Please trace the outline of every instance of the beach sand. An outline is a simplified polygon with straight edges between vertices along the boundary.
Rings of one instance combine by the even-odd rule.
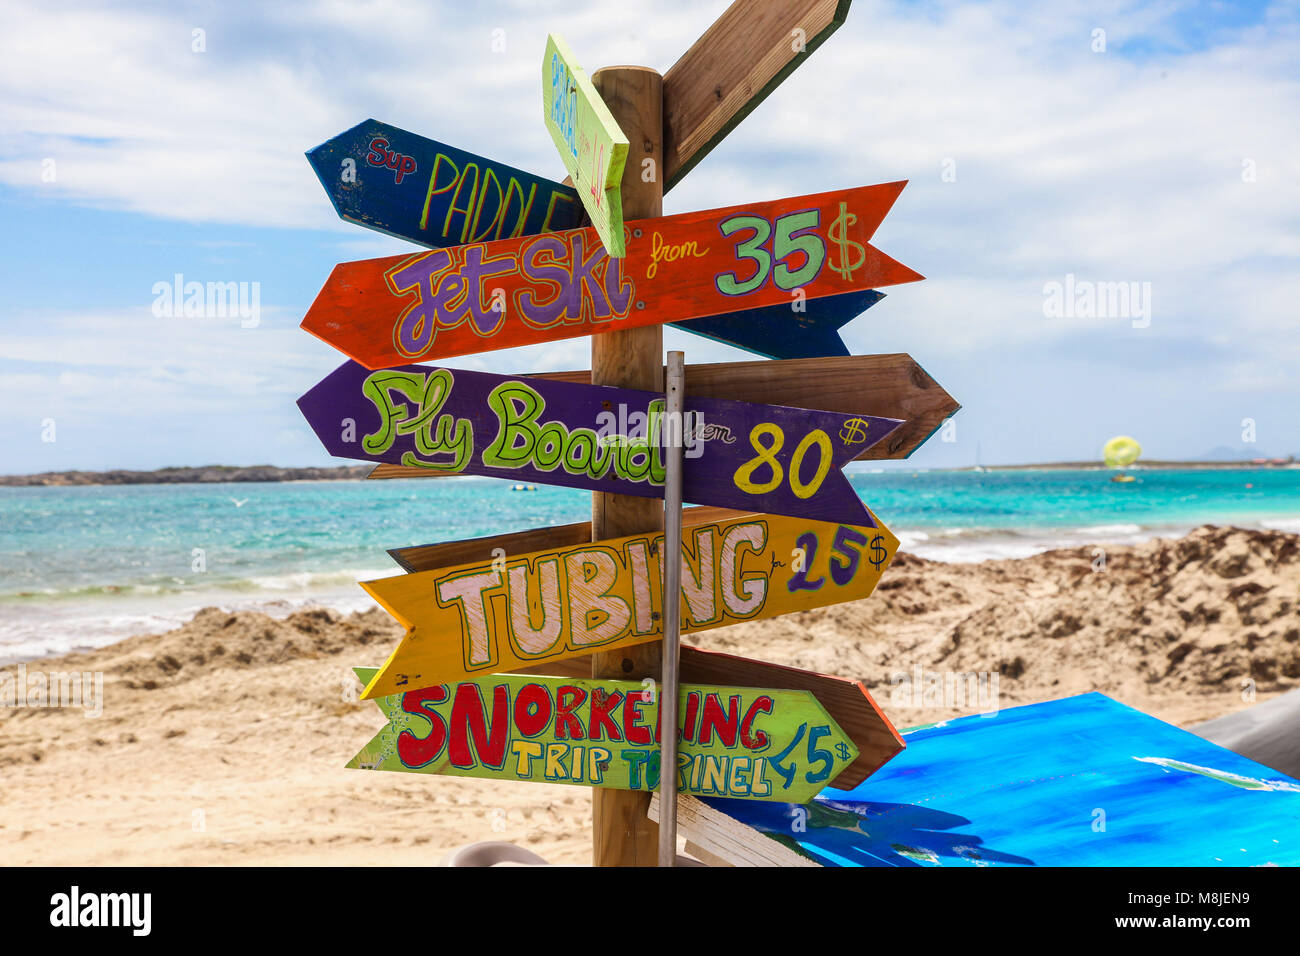
[[[7,864],[433,864],[452,848],[483,839],[514,841],[559,864],[590,861],[590,797],[587,788],[403,774],[349,772],[342,767],[384,723],[376,705],[358,700],[351,665],[380,665],[401,635],[396,623],[379,610],[345,616],[320,608],[284,618],[208,608],[175,632],[129,639],[98,651],[29,663],[29,671],[103,671],[104,713],[95,719],[76,709],[0,708],[0,860]],[[1300,685],[1300,535],[1206,527],[1181,538],[1106,550],[1103,571],[1094,547],[978,564],[944,564],[901,555],[870,600],[687,636],[688,643],[863,680],[899,728],[978,711],[981,702],[934,701],[894,675],[996,673],[1000,708],[1096,690],[1182,727],[1230,713]]]

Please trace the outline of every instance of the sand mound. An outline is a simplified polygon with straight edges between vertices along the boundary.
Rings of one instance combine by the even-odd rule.
[[[89,653],[61,659],[83,670],[102,670],[113,673],[126,688],[148,690],[177,685],[219,670],[255,670],[298,661],[309,661],[349,654],[369,660],[386,658],[404,629],[378,608],[345,616],[324,608],[305,609],[279,620],[254,611],[229,612],[209,606],[182,627],[162,635],[138,637]]]
[[[975,708],[924,707],[917,713],[896,713],[890,706],[900,673],[913,674],[916,667],[940,673],[998,673],[1003,707],[1096,689],[1176,722],[1200,719],[1252,702],[1253,695],[1300,687],[1300,535],[1206,526],[1179,540],[1155,540],[1136,547],[1062,549],[1023,559],[957,566],[901,555],[869,600],[698,635],[698,644],[864,679],[894,720],[903,725],[925,722]]]

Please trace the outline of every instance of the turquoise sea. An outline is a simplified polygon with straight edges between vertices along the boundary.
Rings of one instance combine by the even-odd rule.
[[[107,643],[131,634],[162,631],[181,624],[202,606],[257,607],[277,616],[313,603],[350,611],[371,605],[355,581],[399,572],[384,549],[588,520],[590,497],[582,491],[542,486],[524,492],[496,479],[447,479],[0,489],[0,664]],[[1300,468],[1206,470],[1132,470],[1138,481],[1117,485],[1102,471],[915,472],[901,469],[853,471],[850,478],[861,496],[912,553],[952,562],[1023,556],[1060,546],[1135,542],[1158,536],[1173,538],[1204,522],[1300,532]]]

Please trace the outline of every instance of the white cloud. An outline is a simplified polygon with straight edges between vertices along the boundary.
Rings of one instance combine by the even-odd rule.
[[[1300,125],[1277,120],[1300,114],[1300,91],[1290,71],[1300,51],[1294,18],[1209,50],[1137,65],[1117,52],[1124,38],[1142,34],[1176,46],[1178,5],[1058,3],[1034,12],[1014,3],[902,5],[857,1],[844,27],[668,198],[675,210],[903,177],[914,181],[881,233],[923,250],[959,246],[966,269],[1042,271],[1048,261],[1072,262],[1076,270],[1130,263],[1150,271],[1204,267],[1300,247],[1291,225],[1300,208]],[[0,180],[23,189],[49,189],[74,200],[191,221],[336,228],[353,236],[356,227],[337,223],[301,153],[370,114],[557,177],[559,166],[540,120],[539,59],[547,29],[562,30],[587,62],[648,62],[664,70],[723,7],[722,3],[620,3],[622,30],[594,12],[575,14],[560,4],[483,4],[472,7],[394,2],[329,2],[204,11],[207,52],[191,53],[190,19],[167,8],[112,13],[95,6],[54,14],[46,3],[12,5],[0,53],[0,120],[11,132],[0,152]],[[1109,53],[1090,52],[1090,30],[1107,25]],[[58,182],[40,183],[40,157],[58,161]],[[490,53],[491,30],[505,30],[507,52]],[[940,163],[955,160],[957,182],[939,183]],[[1256,161],[1258,183],[1240,182],[1244,159]]]

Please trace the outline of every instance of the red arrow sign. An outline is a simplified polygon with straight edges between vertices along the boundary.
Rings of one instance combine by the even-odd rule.
[[[906,183],[900,182],[625,223],[627,257],[611,260],[591,228],[481,243],[337,265],[301,325],[371,370],[411,363],[757,308],[919,280],[922,276],[871,246],[869,241]]]

